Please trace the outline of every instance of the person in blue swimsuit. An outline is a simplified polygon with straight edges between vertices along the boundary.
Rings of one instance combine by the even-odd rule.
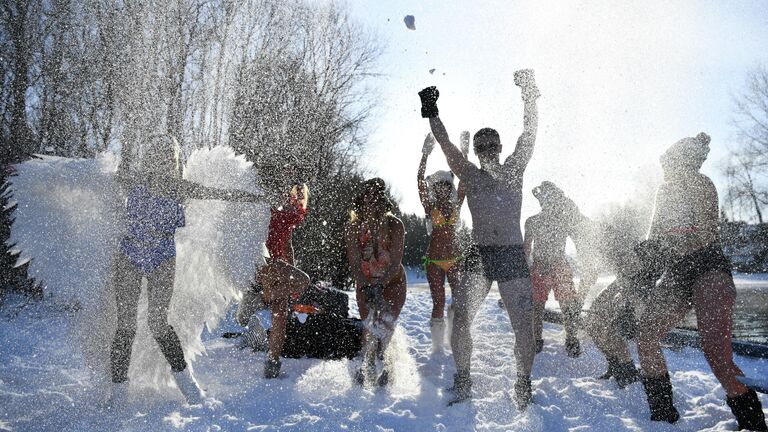
[[[148,325],[163,354],[171,367],[173,377],[189,404],[202,403],[205,396],[187,367],[180,341],[172,326],[168,324],[167,316],[174,285],[176,248],[174,236],[177,229],[185,225],[184,202],[188,199],[214,199],[244,202],[259,202],[261,198],[248,192],[220,190],[207,187],[181,179],[178,145],[174,139],[166,135],[151,137],[146,145],[139,169],[130,174],[126,163],[122,163],[117,174],[119,183],[127,192],[126,208],[128,224],[127,233],[120,243],[119,250],[114,259],[112,281],[116,293],[118,327],[111,346],[111,370],[113,387],[109,405],[114,407],[123,404],[127,393],[128,370],[137,322],[137,309],[143,277],[147,279],[148,305]]]

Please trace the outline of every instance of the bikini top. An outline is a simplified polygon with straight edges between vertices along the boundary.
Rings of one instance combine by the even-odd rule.
[[[361,264],[363,273],[368,277],[379,277],[383,275],[385,271],[391,263],[391,256],[389,250],[389,242],[384,238],[380,238],[375,243],[371,230],[361,223],[360,226],[360,233],[358,237],[358,243],[361,254]]]
[[[440,228],[448,226],[453,226],[457,223],[458,219],[458,211],[452,210],[449,217],[445,217],[441,211],[437,208],[433,208],[430,215],[433,227]]]

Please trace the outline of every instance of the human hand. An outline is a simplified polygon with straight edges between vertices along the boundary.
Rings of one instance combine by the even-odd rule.
[[[383,294],[384,285],[380,283],[374,283],[376,284],[371,284],[364,287],[362,289],[365,300],[369,307],[377,309],[381,308],[385,302]]]
[[[435,139],[432,133],[431,132],[426,135],[423,145],[422,150],[422,154],[425,155],[429,155],[433,151],[435,144]]]
[[[514,72],[514,83],[522,89],[522,96],[524,101],[528,102],[536,99],[541,95],[536,84],[533,69],[522,69]]]
[[[461,151],[465,158],[468,156],[469,150],[470,136],[470,132],[468,131],[463,131],[460,135],[460,145]]]

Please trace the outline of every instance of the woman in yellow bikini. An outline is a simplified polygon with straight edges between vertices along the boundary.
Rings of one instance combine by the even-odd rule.
[[[425,139],[417,176],[419,195],[427,217],[428,231],[430,235],[430,242],[427,254],[424,258],[424,264],[433,302],[433,308],[430,323],[433,353],[442,352],[445,335],[444,309],[445,305],[445,282],[446,278],[453,289],[458,286],[460,279],[456,263],[459,258],[458,247],[456,240],[456,226],[459,221],[460,210],[464,200],[464,189],[461,183],[454,190],[452,173],[448,171],[438,171],[424,179],[428,157],[434,147],[435,141],[430,132]],[[466,158],[469,145],[469,134],[465,132],[461,134],[462,150]]]

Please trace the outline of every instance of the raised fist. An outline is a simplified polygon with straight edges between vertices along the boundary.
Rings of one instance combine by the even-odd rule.
[[[462,153],[465,157],[465,159],[468,155],[469,151],[470,136],[470,132],[468,131],[463,131],[460,135],[460,148]]]
[[[436,103],[439,97],[439,93],[438,89],[434,86],[430,86],[420,91],[418,94],[421,100],[421,114],[423,118],[432,118],[438,116],[438,109]]]
[[[533,69],[522,69],[514,72],[514,83],[522,89],[522,96],[525,102],[534,100],[540,96],[539,90],[536,85]]]
[[[431,132],[426,135],[422,149],[422,153],[425,155],[429,155],[433,150],[435,145],[435,139],[432,133]]]

